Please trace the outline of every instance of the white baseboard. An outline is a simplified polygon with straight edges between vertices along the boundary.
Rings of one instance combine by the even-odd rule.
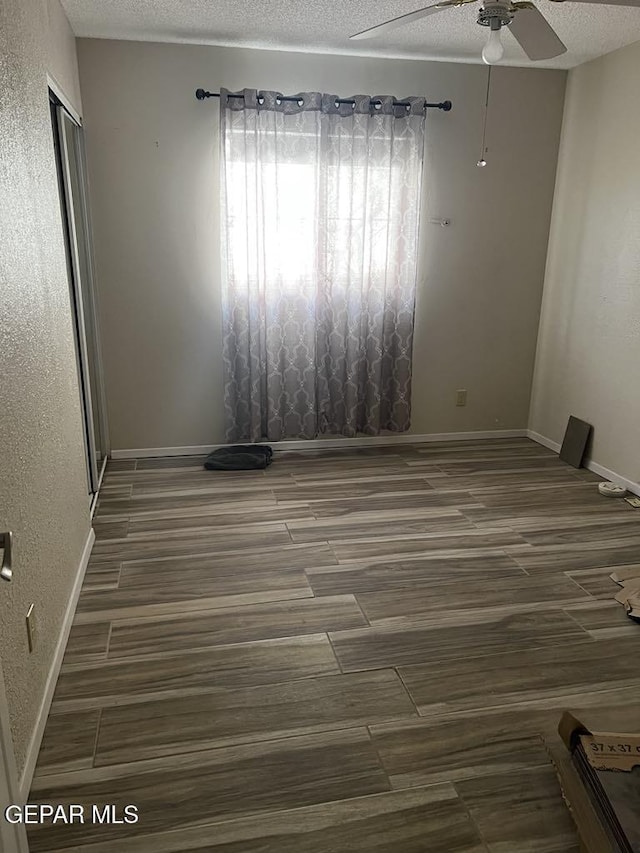
[[[53,659],[47,679],[44,694],[28,749],[24,768],[21,777],[19,787],[22,802],[26,802],[28,797],[42,740],[65,651],[84,577],[95,539],[95,533],[92,527],[87,537],[65,613]]]
[[[636,495],[640,496],[640,483],[635,482],[595,462],[591,459],[587,459],[584,466],[605,480],[615,483],[624,487],[630,492]]]
[[[554,452],[559,453],[561,448],[561,444],[554,441],[536,432],[531,430],[527,430],[527,436],[534,441],[554,451]]]
[[[635,482],[601,465],[590,458],[586,458],[583,463],[584,467],[601,477],[605,480],[622,486],[634,494],[640,495],[640,483]],[[528,437],[540,444],[558,453],[561,448],[560,444],[532,430],[527,430]]]
[[[353,438],[324,438],[309,440],[288,440],[277,442],[260,442],[269,445],[276,451],[327,449],[341,447],[386,446],[397,444],[415,444],[436,442],[527,437],[527,429],[499,430],[425,434],[395,434],[375,436],[361,436]],[[114,460],[179,456],[191,456],[206,455],[216,449],[228,446],[224,444],[212,444],[214,445],[128,449],[116,449],[111,451],[111,456]]]

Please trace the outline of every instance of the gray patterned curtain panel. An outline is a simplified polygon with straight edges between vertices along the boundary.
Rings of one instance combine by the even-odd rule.
[[[355,105],[338,103],[337,96],[306,92],[287,102],[274,92],[243,91],[243,100],[222,89],[221,110],[223,273],[223,314],[226,439],[231,442],[314,437],[321,433],[349,436],[406,430],[410,427],[412,350],[425,116],[424,98],[407,98],[408,106],[397,106],[391,96],[354,96]]]

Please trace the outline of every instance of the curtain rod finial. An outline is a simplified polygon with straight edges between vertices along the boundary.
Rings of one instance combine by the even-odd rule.
[[[195,93],[196,98],[199,100],[203,100],[207,97],[208,93],[203,89],[202,88],[198,88]]]
[[[446,100],[441,104],[441,108],[442,110],[447,112],[451,110],[452,108],[452,103],[450,100]]]

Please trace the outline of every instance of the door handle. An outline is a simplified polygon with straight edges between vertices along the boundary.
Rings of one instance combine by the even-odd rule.
[[[10,582],[13,576],[12,563],[12,555],[13,533],[9,531],[0,534],[0,550],[3,550],[3,557],[0,572],[0,577],[5,581]]]

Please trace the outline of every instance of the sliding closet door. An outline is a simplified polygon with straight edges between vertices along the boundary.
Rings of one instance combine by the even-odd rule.
[[[60,184],[61,201],[66,232],[68,265],[75,332],[78,370],[85,430],[88,488],[91,499],[97,494],[106,462],[108,449],[99,337],[93,277],[91,238],[88,214],[82,129],[61,104],[52,101],[52,115]]]

